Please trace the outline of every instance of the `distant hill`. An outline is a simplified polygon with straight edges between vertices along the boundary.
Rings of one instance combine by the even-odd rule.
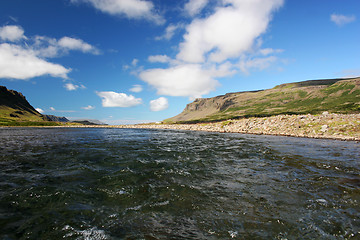
[[[82,119],[80,120],[76,120],[70,121],[74,123],[79,123],[85,125],[108,125],[98,120],[90,119]]]
[[[185,123],[198,122],[208,122],[256,116],[267,116],[283,114],[308,114],[306,113],[317,114],[326,111],[334,113],[360,113],[360,78],[353,78],[351,79],[335,79],[313,80],[279,85],[271,89],[255,91],[230,93],[224,95],[211,98],[205,98],[197,99],[193,102],[187,105],[183,112],[174,117],[164,120],[164,122],[181,122]]]
[[[65,117],[60,117],[52,115],[43,115],[43,118],[48,121],[61,122],[69,122],[69,120]]]

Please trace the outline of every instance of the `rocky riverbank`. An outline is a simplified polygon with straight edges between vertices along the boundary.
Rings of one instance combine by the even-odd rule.
[[[259,118],[250,118],[212,123],[186,124],[140,124],[130,125],[98,126],[77,126],[80,127],[93,127],[97,128],[101,127],[108,128],[125,128],[148,129],[163,129],[186,130],[198,131],[219,132],[257,134],[274,135],[300,137],[319,138],[345,140],[360,141],[360,114],[333,114],[326,112],[319,115],[281,115]]]

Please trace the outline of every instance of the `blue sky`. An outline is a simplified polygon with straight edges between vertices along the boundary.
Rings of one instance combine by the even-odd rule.
[[[0,5],[0,84],[23,93],[31,104],[45,114],[64,116],[70,119],[96,119],[111,124],[133,123],[159,121],[179,114],[188,103],[199,97],[211,97],[231,92],[265,89],[284,83],[314,79],[360,76],[360,19],[360,0],[181,0],[177,1],[161,0],[1,0]]]

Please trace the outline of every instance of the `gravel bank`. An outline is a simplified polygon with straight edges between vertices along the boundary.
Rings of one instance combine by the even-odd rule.
[[[282,115],[260,118],[251,118],[236,120],[230,120],[221,122],[213,123],[185,124],[147,124],[125,125],[103,126],[91,126],[94,127],[121,128],[165,129],[184,130],[218,132],[258,134],[289,136],[298,137],[319,138],[345,140],[360,141],[360,114],[333,114],[326,112],[319,115]]]

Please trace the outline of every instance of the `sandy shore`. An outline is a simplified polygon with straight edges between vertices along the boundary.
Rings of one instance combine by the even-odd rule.
[[[324,112],[323,114],[317,115],[282,115],[260,118],[251,118],[235,120],[230,120],[221,122],[213,123],[185,124],[146,124],[124,125],[87,126],[71,126],[69,127],[121,128],[152,129],[163,129],[186,130],[198,131],[219,132],[238,133],[257,134],[274,135],[300,137],[332,139],[343,140],[360,141],[360,114],[331,114]]]

